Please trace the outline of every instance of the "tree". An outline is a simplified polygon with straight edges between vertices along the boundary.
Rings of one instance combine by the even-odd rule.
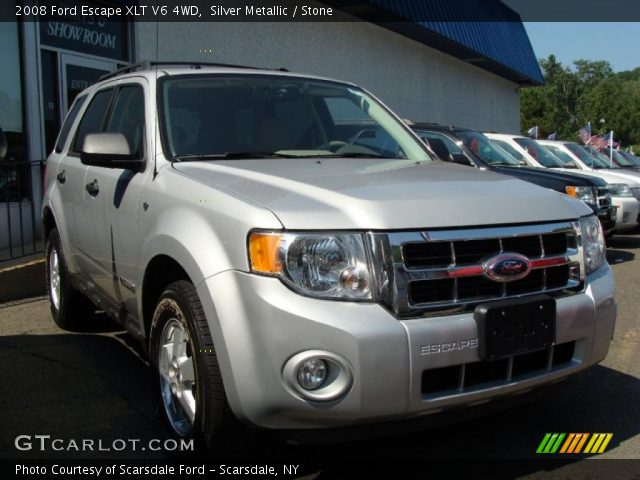
[[[525,88],[521,90],[521,129],[524,134],[532,126],[539,125],[542,137],[556,131],[561,139],[578,140],[578,129],[588,122],[592,123],[595,133],[603,133],[614,129],[615,137],[625,145],[640,142],[640,67],[628,72],[615,73],[609,63],[605,61],[576,60],[571,68],[564,67],[553,54],[546,59],[538,60],[545,79],[545,86]],[[605,123],[601,124],[599,119],[605,119]]]
[[[556,131],[560,137],[570,135],[576,124],[576,112],[579,86],[579,82],[575,73],[564,67],[556,60],[555,56],[550,55],[548,59],[539,61],[545,78],[545,85],[541,87],[529,87],[521,90],[521,128],[524,133],[533,125],[539,125],[542,136]]]

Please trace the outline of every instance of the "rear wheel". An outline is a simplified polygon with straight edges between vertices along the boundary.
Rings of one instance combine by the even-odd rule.
[[[195,438],[203,442],[205,447],[210,449],[218,445],[220,437],[232,418],[227,402],[211,334],[197,292],[191,283],[181,280],[170,284],[160,297],[153,316],[150,334],[150,357],[156,369],[157,375],[157,383],[163,416],[172,436]]]
[[[69,281],[67,268],[58,231],[54,228],[49,234],[47,239],[45,272],[46,272],[47,289],[49,296],[51,313],[55,323],[62,329],[74,331],[87,325],[89,317],[95,312],[95,308],[89,299],[73,288]]]

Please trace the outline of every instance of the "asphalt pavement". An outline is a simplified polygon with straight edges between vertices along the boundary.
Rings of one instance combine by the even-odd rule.
[[[14,442],[18,435],[47,434],[60,439],[85,438],[101,439],[107,443],[115,439],[137,438],[142,442],[165,437],[159,418],[158,403],[154,394],[151,372],[138,347],[128,334],[106,319],[98,316],[89,330],[81,333],[68,333],[57,328],[51,319],[47,299],[40,297],[0,305],[0,459],[75,458],[162,458],[172,455],[162,451],[93,451],[85,452],[18,450]],[[375,458],[392,461],[440,459],[540,459],[535,450],[546,432],[611,432],[613,437],[601,459],[640,459],[640,257],[640,234],[615,236],[610,242],[607,256],[616,277],[616,296],[619,308],[616,330],[609,354],[605,361],[562,383],[541,398],[507,410],[478,418],[420,431],[353,441],[315,445],[311,448],[287,443],[279,436],[261,433],[251,448],[262,458],[296,456],[303,452],[305,456],[322,460]],[[534,478],[542,473],[534,461],[524,463],[517,476]],[[561,478],[570,465],[558,464],[556,468],[545,467],[545,474]],[[576,463],[593,461],[575,457]]]

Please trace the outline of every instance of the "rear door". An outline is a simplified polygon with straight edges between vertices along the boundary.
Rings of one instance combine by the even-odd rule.
[[[73,137],[68,141],[75,123],[87,101],[89,95],[81,95],[74,102],[66,118],[57,140],[54,150],[54,154],[49,157],[47,168],[55,171],[55,180],[63,208],[56,212],[58,224],[65,249],[65,255],[70,268],[76,267],[81,250],[79,232],[79,224],[81,220],[83,204],[83,182],[87,166],[81,165],[80,158],[73,153]]]

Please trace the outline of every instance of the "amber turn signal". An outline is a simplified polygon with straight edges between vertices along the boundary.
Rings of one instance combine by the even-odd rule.
[[[274,233],[254,232],[249,235],[249,253],[251,269],[253,272],[272,275],[281,273],[282,268],[279,259],[279,249],[282,238],[282,234]]]

